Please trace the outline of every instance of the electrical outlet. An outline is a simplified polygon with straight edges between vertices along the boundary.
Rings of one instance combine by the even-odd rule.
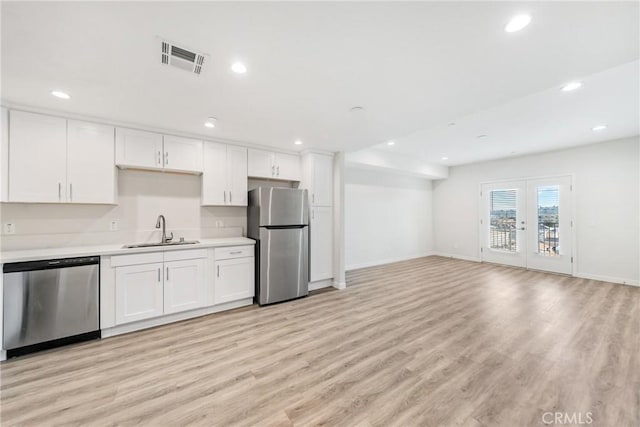
[[[110,231],[117,231],[118,229],[118,221],[116,220],[112,220],[110,223]]]
[[[3,226],[3,234],[4,234],[8,235],[15,234],[15,224],[13,223],[4,223]]]

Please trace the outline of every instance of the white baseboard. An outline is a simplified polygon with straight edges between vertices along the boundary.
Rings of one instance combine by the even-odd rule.
[[[632,286],[636,286],[636,287],[640,286],[640,281],[636,280],[607,276],[595,275],[587,273],[575,273],[574,277],[587,279],[600,281],[613,283]]]
[[[334,281],[332,284],[333,287],[340,290],[345,289],[346,289],[346,282],[342,282]]]
[[[477,257],[467,256],[455,254],[450,254],[436,251],[431,254],[433,255],[450,258],[458,259],[468,261],[477,262],[481,262],[481,259]]]
[[[365,262],[348,265],[346,268],[347,271],[352,270],[369,267],[387,264],[415,259],[430,256],[436,254],[433,252],[429,252],[421,254],[416,254],[404,257],[390,258],[379,260]]]
[[[241,307],[253,304],[253,298],[246,298],[239,300],[221,304],[180,313],[176,313],[169,315],[126,324],[104,329],[101,330],[102,339],[131,332],[144,329],[202,316]]]
[[[326,288],[332,286],[332,281],[331,279],[327,279],[325,280],[321,280],[313,282],[308,283],[308,290],[311,291]]]

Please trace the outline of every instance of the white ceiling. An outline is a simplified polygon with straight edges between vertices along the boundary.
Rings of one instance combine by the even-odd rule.
[[[599,79],[599,73],[639,59],[638,2],[430,2],[342,2],[221,3],[207,2],[2,2],[2,98],[5,103],[15,103],[225,139],[292,149],[297,137],[306,143],[301,147],[353,151],[395,138],[397,150],[437,162],[444,153],[455,164],[508,155],[517,142],[519,153],[529,144],[586,143],[594,140],[589,120],[579,121],[578,115],[602,113],[610,126],[605,137],[619,134],[618,126],[637,131],[637,124],[619,118],[632,100],[616,77]],[[211,55],[201,77],[160,65],[156,35]],[[502,30],[511,16],[523,12],[531,13],[532,23],[521,32],[508,34]],[[584,79],[585,87],[576,93],[558,94],[558,85],[576,78]],[[468,149],[478,142],[466,140],[484,126],[489,149]],[[235,76],[229,69],[234,59],[246,62],[248,74]],[[65,102],[50,96],[52,88],[68,91],[73,98]],[[442,124],[458,120],[457,135],[450,139]],[[220,120],[214,131],[202,127],[208,115]],[[578,112],[568,104],[583,108],[579,96],[589,100],[590,108]],[[350,106],[365,106],[364,113],[350,113]],[[597,90],[605,99],[587,97]]]

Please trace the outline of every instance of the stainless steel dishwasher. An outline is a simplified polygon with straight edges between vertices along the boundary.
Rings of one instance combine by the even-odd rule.
[[[99,256],[89,256],[78,258],[70,258],[5,264],[3,268],[3,348],[7,350],[7,358],[74,342],[100,337],[99,324]]]

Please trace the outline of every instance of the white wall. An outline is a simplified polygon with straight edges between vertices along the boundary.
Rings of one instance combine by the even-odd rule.
[[[131,243],[160,240],[160,231],[154,228],[158,214],[164,214],[167,221],[167,233],[173,231],[176,238],[182,236],[189,239],[237,236],[246,234],[246,207],[200,207],[201,176],[147,171],[119,170],[118,175],[118,205],[23,204],[6,203],[0,204],[0,215],[3,222],[15,223],[16,235],[3,235],[0,246],[2,251],[32,248]],[[119,230],[115,232],[109,231],[111,220],[118,220]]]
[[[432,222],[432,185],[430,180],[386,172],[360,169],[347,167],[345,177],[345,262],[347,270],[428,255],[432,252],[433,235]]]
[[[640,166],[640,139],[636,137],[559,151],[449,168],[449,179],[434,182],[434,225],[435,249],[439,254],[475,260],[479,260],[479,184],[486,181],[564,174],[574,174],[575,252],[576,272],[578,276],[637,284],[640,279]]]

